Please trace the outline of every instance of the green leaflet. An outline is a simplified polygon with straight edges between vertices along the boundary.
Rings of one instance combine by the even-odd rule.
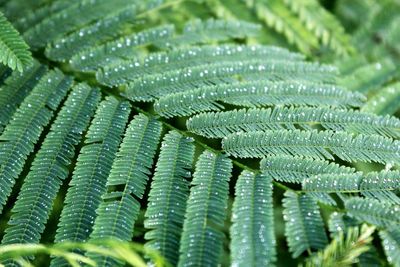
[[[251,81],[258,77],[266,81],[295,80],[302,82],[328,82],[332,80],[336,72],[335,68],[331,66],[317,64],[313,63],[282,60],[261,60],[254,58],[250,58],[234,62],[225,61],[188,67],[170,71],[167,69],[163,72],[152,73],[143,76],[127,84],[124,93],[127,98],[138,101],[150,101],[163,96],[173,93],[185,92],[202,86],[223,84],[236,82],[240,79]]]
[[[226,214],[229,187],[228,183],[231,175],[232,163],[225,155],[219,154],[215,154],[209,151],[204,151],[200,156],[196,164],[196,169],[193,176],[192,185],[186,211],[181,241],[180,250],[179,267],[190,266],[215,266],[218,264],[220,255],[222,250],[223,234],[221,230],[223,227]]]
[[[143,75],[147,75],[160,72],[178,70],[190,66],[209,64],[219,61],[230,62],[244,60],[251,58],[261,58],[266,60],[273,59],[279,60],[286,59],[292,61],[300,61],[304,59],[302,55],[290,52],[288,50],[272,46],[252,45],[239,45],[227,44],[225,45],[209,45],[184,47],[165,52],[151,53],[143,58],[138,57],[131,60],[127,60],[120,63],[105,67],[99,70],[96,74],[98,81],[107,85],[118,85],[138,78]]]
[[[70,63],[73,68],[82,71],[94,71],[104,66],[113,65],[118,65],[118,63],[124,59],[136,57],[140,54],[140,48],[161,39],[166,39],[172,35],[175,29],[173,25],[165,25],[148,29],[122,37],[118,39],[107,42],[98,46],[94,46],[74,55],[70,60]],[[111,85],[107,80],[108,73],[104,72],[104,79],[98,76],[97,78],[102,84]],[[114,73],[119,71],[118,67],[113,67]]]
[[[96,210],[102,201],[101,197],[106,191],[106,182],[123,135],[130,111],[130,105],[126,102],[120,102],[113,97],[107,97],[100,105],[86,135],[84,146],[81,149],[77,162],[64,203],[64,207],[61,214],[60,220],[55,238],[55,243],[64,242],[83,242],[88,240],[96,217]],[[52,266],[68,266],[64,260],[58,258],[52,261]]]
[[[161,146],[161,150],[154,176],[152,180],[148,206],[146,212],[144,225],[149,231],[144,235],[147,240],[146,246],[150,248],[155,249],[164,257],[165,257],[172,266],[176,266],[179,256],[179,250],[176,249],[179,246],[186,208],[186,202],[189,196],[189,185],[190,171],[193,160],[195,147],[192,138],[185,137],[175,131],[171,131],[165,136]]]
[[[286,235],[290,251],[295,258],[301,255],[304,251],[312,249],[316,249],[316,250],[324,248],[328,242],[327,236],[325,232],[324,226],[317,203],[312,197],[303,194],[299,195],[291,191],[286,191],[283,201],[285,225],[285,237]]]
[[[260,32],[261,28],[259,25],[239,20],[224,20],[210,19],[203,21],[199,19],[195,19],[185,24],[182,34],[170,39],[166,42],[156,42],[157,45],[163,48],[172,48],[180,46],[187,46],[195,44],[208,43],[218,41],[222,41],[235,38],[241,39],[254,36]]]
[[[69,59],[83,50],[88,48],[94,44],[96,44],[111,40],[121,34],[123,27],[130,22],[132,22],[136,14],[136,8],[129,8],[118,12],[97,21],[77,31],[75,31],[68,35],[58,39],[46,47],[45,53],[48,58],[58,61],[64,61]]]
[[[384,227],[396,226],[397,227],[400,223],[400,216],[399,211],[400,209],[398,205],[392,205],[386,202],[380,202],[377,200],[369,198],[368,199],[356,197],[352,197],[345,201],[345,205],[346,209],[350,215],[361,221],[364,221],[377,226]]]
[[[387,171],[386,170],[379,172],[371,172],[363,175],[362,173],[344,174],[319,174],[310,178],[303,180],[303,190],[310,192],[320,192],[331,193],[335,192],[346,193],[360,193],[367,197],[375,198],[381,201],[385,201],[391,203],[400,204],[400,199],[396,194],[400,189],[400,171]]]
[[[2,63],[14,70],[16,69],[20,72],[31,65],[33,60],[28,46],[25,42],[21,37],[17,31],[0,11],[0,63]]]
[[[231,242],[230,244],[232,259],[232,266],[269,266],[274,265],[276,258],[276,243],[274,229],[274,224],[272,192],[272,177],[265,173],[259,174],[255,174],[246,170],[241,173],[236,184],[235,191],[235,199],[233,204],[232,219],[233,224],[230,229]]]
[[[305,130],[312,130],[314,126],[321,126],[327,130],[356,132],[366,134],[380,134],[394,138],[400,138],[400,119],[390,116],[378,116],[370,113],[366,113],[352,110],[342,110],[326,108],[292,107],[274,107],[276,108],[256,109],[242,109],[223,112],[211,112],[198,114],[192,117],[187,120],[187,126],[188,130],[197,134],[208,137],[222,138],[230,134],[241,131],[247,132],[263,130],[296,129],[296,127],[300,127]]]
[[[400,231],[397,226],[381,231],[380,230],[379,234],[382,240],[382,245],[383,247],[389,263],[396,267],[400,266]]]
[[[316,0],[284,0],[284,2],[299,18],[303,23],[307,29],[315,34],[323,45],[331,48],[337,55],[346,55],[354,53],[355,49],[350,42],[350,36],[346,34],[344,29],[340,22],[329,12],[323,8],[321,4]]]
[[[45,126],[49,123],[54,114],[53,114],[66,94],[72,83],[72,79],[63,75],[60,71],[54,70],[45,75],[21,104],[13,116],[13,118],[6,127],[0,138],[0,183],[1,187],[0,192],[0,213],[11,191],[12,187],[22,170],[25,162],[28,156],[33,150],[36,143]]]
[[[383,115],[389,114],[390,115],[395,114],[400,108],[400,83],[398,82],[387,86],[383,88],[369,99],[367,103],[363,106],[361,110],[365,112],[368,112]]]
[[[276,180],[281,181],[292,183],[302,183],[303,180],[318,174],[341,174],[341,173],[350,175],[356,171],[354,168],[347,167],[331,162],[323,160],[299,157],[295,157],[283,155],[277,156],[270,156],[261,160],[260,164],[260,168],[263,172],[267,174]]]
[[[326,267],[347,266],[351,266],[358,261],[361,256],[365,255],[365,252],[369,252],[369,245],[371,244],[373,239],[372,235],[376,228],[362,224],[361,229],[357,227],[349,228],[346,232],[346,236],[341,231],[324,250],[317,253],[306,259],[304,266],[307,267]]]
[[[61,9],[57,12],[51,13],[50,16],[46,17],[37,24],[27,30],[23,35],[25,39],[32,48],[36,50],[42,47],[46,46],[46,44],[57,39],[58,38],[87,24],[97,20],[105,16],[111,10],[117,11],[129,8],[135,5],[139,1],[135,0],[114,0],[111,2],[107,0],[84,0],[82,1],[73,1],[64,8]]]
[[[79,142],[100,99],[100,91],[97,89],[93,89],[84,84],[79,84],[73,88],[61,110],[58,114],[32,164],[31,169],[26,177],[18,198],[12,210],[13,213],[9,222],[10,227],[6,228],[6,233],[2,240],[2,244],[24,243],[39,243],[41,235],[44,231],[45,225],[51,211],[52,205],[58,191],[63,181],[69,174],[68,168],[75,153],[75,147]]]
[[[42,76],[46,73],[47,67],[38,63],[39,62],[34,61],[31,67],[25,69],[23,73],[14,72],[6,79],[4,83],[0,88],[0,134],[4,128],[11,119],[14,113],[25,98],[35,86],[39,81]]]
[[[153,159],[157,148],[162,128],[161,123],[153,118],[149,118],[142,114],[139,114],[132,120],[127,129],[122,143],[118,152],[107,181],[108,192],[103,195],[103,201],[97,210],[97,216],[89,239],[94,241],[104,239],[112,238],[117,240],[128,241],[132,239],[134,223],[138,215],[140,208],[140,204],[138,200],[142,198],[144,193]],[[94,260],[100,266],[121,266],[123,263],[111,258],[88,252],[88,256]]]
[[[343,132],[323,131],[319,132],[315,130],[311,131],[289,130],[278,130],[276,131],[257,131],[245,133],[240,133],[228,135],[223,141],[223,149],[230,155],[243,158],[249,157],[251,158],[268,156],[269,155],[284,155],[303,156],[318,159],[334,159],[333,154],[343,160],[351,162],[376,162],[384,164],[389,163],[400,164],[400,141],[394,140],[377,135],[354,135],[349,133]]]

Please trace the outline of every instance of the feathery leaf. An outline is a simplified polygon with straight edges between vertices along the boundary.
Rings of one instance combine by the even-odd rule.
[[[270,155],[283,155],[304,156],[319,159],[334,159],[333,155],[337,155],[340,159],[351,162],[355,162],[359,161],[364,162],[393,163],[400,164],[400,141],[394,140],[378,135],[354,135],[349,133],[343,132],[323,131],[319,132],[315,130],[311,131],[289,130],[278,130],[276,131],[267,131],[263,132],[259,131],[244,133],[240,133],[228,135],[223,141],[223,148],[227,153],[236,157],[262,157]]]
[[[311,249],[322,249],[327,245],[328,241],[325,231],[324,226],[317,203],[312,197],[303,194],[299,195],[291,191],[286,191],[283,201],[285,226],[285,233],[289,247],[289,249],[295,259],[305,251]]]
[[[132,240],[134,224],[140,209],[140,204],[138,200],[142,198],[150,171],[149,169],[152,165],[154,155],[157,148],[162,128],[161,123],[153,118],[147,117],[139,113],[130,123],[126,131],[125,136],[118,152],[107,181],[108,192],[103,195],[103,200],[96,212],[97,216],[89,239],[95,241],[110,238],[125,241]],[[124,264],[114,259],[89,252],[88,256],[94,260],[100,266],[119,266]]]
[[[145,216],[144,226],[149,230],[145,235],[145,239],[149,240],[146,244],[147,247],[155,249],[175,267],[179,257],[179,252],[176,248],[179,246],[186,207],[186,202],[189,196],[189,185],[190,171],[193,160],[195,147],[191,138],[185,137],[175,131],[171,131],[165,136],[161,146],[161,150],[156,169],[151,185],[151,189],[149,195],[149,201]]]
[[[180,249],[179,267],[190,266],[217,266],[222,249],[223,235],[222,230],[226,214],[229,187],[228,182],[231,176],[232,162],[225,155],[219,154],[215,154],[209,151],[204,151],[200,156],[196,164],[196,169],[193,178],[188,201],[182,235]]]
[[[265,173],[255,174],[246,170],[241,173],[238,179],[235,189],[235,199],[233,204],[232,217],[233,224],[230,229],[231,243],[230,245],[232,258],[232,266],[270,266],[274,264],[276,260],[276,243],[274,229],[273,202],[272,197],[272,177]]]
[[[56,70],[50,72],[43,77],[28,96],[24,100],[13,116],[11,122],[6,126],[4,131],[0,137],[0,212],[7,199],[11,192],[12,187],[22,170],[25,162],[28,156],[32,151],[42,132],[44,127],[49,123],[54,114],[53,114],[66,94],[72,83],[72,79],[63,75],[60,71]]]
[[[96,210],[102,201],[101,197],[106,191],[106,182],[123,135],[130,111],[130,105],[126,102],[119,102],[113,97],[107,97],[106,100],[102,101],[90,126],[86,136],[84,145],[81,149],[65,200],[58,227],[55,239],[55,243],[64,242],[82,242],[88,240],[96,217]],[[65,266],[66,262],[60,258],[58,258],[52,261],[52,266]]]
[[[389,263],[396,267],[400,267],[400,231],[398,227],[398,226],[384,230],[380,231],[379,234],[382,240],[382,245],[383,247]]]

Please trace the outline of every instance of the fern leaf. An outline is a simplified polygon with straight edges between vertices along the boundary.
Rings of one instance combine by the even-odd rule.
[[[79,142],[100,99],[100,91],[83,84],[80,84],[74,87],[53,124],[34,160],[30,171],[26,177],[23,185],[13,209],[13,213],[9,222],[10,227],[6,229],[6,233],[1,244],[26,243],[38,243],[52,208],[52,204],[63,181],[69,174],[68,168],[74,155],[75,147]]]
[[[53,111],[55,111],[66,94],[72,83],[72,79],[63,75],[59,70],[50,72],[42,78],[29,95],[25,99],[13,116],[12,120],[6,127],[0,138],[0,183],[1,187],[0,192],[0,212],[7,199],[11,192],[12,187],[23,168],[25,162],[29,154],[33,151],[35,143],[37,142],[44,126],[48,124],[53,116]]]
[[[322,249],[327,245],[328,241],[325,231],[323,222],[316,201],[311,197],[307,195],[299,195],[291,191],[286,191],[284,195],[285,197],[283,200],[285,226],[285,233],[289,247],[289,249],[295,259],[305,251],[311,249]]]
[[[316,0],[283,0],[286,4],[299,18],[307,28],[309,30],[313,32],[322,43],[323,45],[328,46],[339,55],[347,55],[355,52],[355,48],[351,45],[349,36],[345,32],[344,28],[334,16],[322,7],[320,3]]]
[[[345,232],[348,228],[357,226],[359,223],[357,220],[345,214],[346,213],[333,212],[330,216],[328,225],[331,236],[333,238],[339,235],[340,232]]]
[[[314,255],[307,259],[304,266],[309,267],[335,267],[339,266],[344,267],[349,267],[358,262],[358,258],[364,253],[370,249],[369,245],[370,245],[373,239],[372,235],[376,228],[366,225],[362,225],[360,230],[358,227],[350,228],[346,231],[346,237],[342,231],[323,251],[322,251]]]
[[[327,130],[342,131],[351,131],[366,134],[380,134],[395,138],[400,138],[400,121],[398,118],[389,116],[378,116],[373,114],[350,110],[341,110],[325,108],[291,107],[277,107],[273,109],[241,109],[224,112],[204,113],[193,116],[187,120],[187,126],[188,130],[197,134],[208,137],[222,138],[230,134],[241,131],[247,132],[263,130],[295,129],[299,127],[306,130],[312,130],[314,125],[321,126]]]
[[[357,91],[362,93],[367,94],[378,89],[387,82],[393,79],[397,72],[396,66],[388,59],[382,61],[369,64],[365,64],[353,72],[351,74],[339,79],[338,84],[344,86],[352,91]]]
[[[185,24],[182,34],[170,39],[166,42],[157,42],[157,45],[163,48],[174,48],[178,46],[187,46],[195,44],[208,43],[235,38],[242,38],[254,36],[259,33],[261,28],[259,25],[239,20],[222,20],[210,19],[203,21],[199,19],[196,19]]]
[[[93,224],[96,217],[96,210],[101,202],[101,197],[106,191],[106,182],[126,125],[130,111],[128,102],[119,102],[114,97],[109,97],[101,103],[96,113],[95,117],[88,130],[83,148],[81,149],[65,200],[58,227],[55,239],[55,243],[64,242],[80,242],[87,241],[92,230]],[[67,263],[59,257],[52,262],[52,266],[63,266]]]
[[[68,35],[56,40],[46,47],[45,53],[48,58],[58,61],[65,61],[77,54],[79,54],[84,50],[98,43],[109,41],[121,34],[122,29],[127,23],[132,21],[136,14],[136,10],[133,8],[131,9],[126,9],[108,16],[106,18],[102,19]]]
[[[97,80],[103,84],[112,86],[121,84],[129,80],[133,80],[145,75],[154,73],[163,72],[168,68],[168,71],[177,70],[190,66],[212,64],[218,61],[231,62],[243,60],[250,58],[262,58],[267,60],[272,59],[281,60],[286,59],[292,61],[301,61],[303,56],[296,53],[292,53],[285,49],[271,46],[263,46],[259,45],[255,46],[226,44],[217,46],[213,45],[194,46],[179,48],[166,52],[152,53],[142,59],[138,58],[131,60],[124,61],[118,64],[107,66],[99,70],[96,74]]]
[[[26,68],[30,66],[33,60],[28,46],[13,26],[7,20],[4,15],[0,11],[0,62],[6,65],[12,69],[21,72]]]
[[[384,115],[389,114],[391,115],[396,113],[400,108],[400,83],[398,82],[383,88],[368,100],[368,102],[362,107],[361,111],[367,112]]]
[[[36,50],[39,48],[45,47],[47,43],[53,41],[70,32],[78,29],[85,25],[97,20],[105,16],[112,10],[116,12],[119,10],[130,8],[138,1],[132,0],[116,0],[111,2],[106,0],[84,0],[82,1],[74,1],[70,3],[64,8],[50,15],[37,24],[30,28],[24,33],[24,37],[32,48]]]
[[[144,30],[140,32],[125,36],[118,39],[110,41],[98,46],[92,47],[74,55],[70,60],[71,66],[75,69],[82,71],[94,71],[105,65],[114,65],[123,59],[127,59],[138,56],[140,51],[139,48],[150,44],[161,39],[168,39],[175,31],[173,25],[165,25]],[[116,73],[120,69],[115,70],[116,66],[112,68]],[[99,81],[104,82],[100,78]]]
[[[334,67],[305,62],[292,62],[276,60],[258,60],[250,57],[249,59],[236,62],[216,62],[212,64],[206,64],[169,71],[145,75],[135,81],[128,83],[125,87],[125,94],[129,99],[139,101],[150,101],[162,96],[173,93],[184,92],[203,86],[231,83],[235,82],[239,77],[244,80],[248,79],[252,79],[257,76],[267,80],[282,80],[287,79],[311,82],[315,81],[318,82],[329,81],[333,78],[335,71]]]
[[[144,235],[148,241],[145,246],[155,249],[175,267],[179,257],[179,252],[176,248],[179,246],[186,207],[186,202],[189,196],[189,183],[186,179],[190,177],[190,171],[194,155],[194,147],[192,139],[183,136],[177,132],[171,131],[164,137],[159,158],[149,194],[149,203],[145,214],[146,218],[144,226],[151,230]]]
[[[382,240],[382,245],[383,247],[389,263],[396,267],[400,267],[400,231],[397,226],[392,228],[380,231],[379,234]]]
[[[221,110],[225,107],[219,103],[221,102],[234,105],[248,107],[252,108],[273,105],[286,105],[291,106],[295,105],[322,106],[336,106],[340,107],[353,106],[360,106],[364,102],[365,97],[359,94],[354,94],[346,91],[342,88],[330,85],[323,85],[314,83],[282,81],[278,82],[264,81],[257,81],[253,82],[248,82],[211,86],[207,86],[185,92],[170,94],[162,97],[156,102],[154,107],[157,112],[163,116],[167,117],[180,116],[185,116],[204,111],[216,111]]]
[[[188,266],[216,266],[218,262],[222,249],[223,234],[220,229],[224,226],[227,204],[229,187],[228,182],[231,176],[232,162],[224,155],[205,151],[200,156],[196,164],[196,169],[193,176],[192,185],[188,202],[186,212],[181,241],[180,250],[179,267]]]
[[[311,54],[312,50],[318,47],[318,38],[306,28],[295,14],[293,14],[289,8],[281,0],[263,1],[250,1],[242,0],[254,11],[258,18],[271,28],[284,35],[289,43],[297,46],[299,50],[306,54]]]
[[[371,198],[365,199],[357,197],[353,197],[345,201],[345,206],[348,213],[350,215],[361,221],[364,221],[377,226],[385,227],[389,227],[393,225],[399,225],[400,221],[400,213],[399,215],[400,208],[396,205],[394,206],[386,202],[380,202]]]
[[[108,192],[103,195],[103,201],[97,210],[97,216],[90,239],[93,241],[110,238],[126,241],[132,240],[134,223],[138,215],[140,209],[140,205],[139,201],[143,196],[153,158],[160,138],[162,128],[161,123],[154,119],[141,114],[135,117],[129,125],[122,143],[118,152],[107,181]],[[96,254],[90,253],[87,255],[94,260],[98,266],[119,266],[123,264],[114,259]]]
[[[272,180],[269,175],[263,173],[258,175],[248,171],[243,171],[239,177],[235,189],[235,199],[233,204],[232,219],[233,224],[230,229],[231,243],[232,266],[272,266],[276,260],[276,243],[274,230],[272,190]]]
[[[270,155],[283,155],[304,156],[319,159],[334,159],[333,154],[345,161],[354,162],[360,161],[363,162],[394,163],[399,164],[400,160],[400,143],[399,141],[376,135],[355,135],[344,132],[323,131],[319,132],[315,130],[311,131],[289,130],[279,130],[275,131],[267,131],[263,132],[259,131],[243,133],[232,134],[223,139],[223,148],[227,153],[236,157],[262,157]]]
[[[364,175],[360,173],[346,174],[322,174],[303,180],[303,189],[308,192],[321,192],[330,193],[334,192],[347,193],[351,192],[354,193],[361,193],[367,197],[375,198],[381,201],[386,201],[390,203],[400,204],[400,198],[394,193],[400,189],[399,181],[400,177],[400,171],[384,171],[378,172],[371,172]]]
[[[302,183],[306,179],[315,175],[320,174],[347,174],[352,175],[356,170],[353,168],[347,167],[328,161],[308,158],[285,156],[270,156],[260,161],[260,169],[274,179],[280,181],[292,183]]]
[[[35,86],[39,82],[40,78],[44,75],[47,69],[44,65],[41,65],[37,62],[35,60],[31,67],[25,69],[23,73],[14,72],[6,79],[4,84],[0,88],[0,134],[3,129],[11,119],[13,115],[19,106],[25,98]]]

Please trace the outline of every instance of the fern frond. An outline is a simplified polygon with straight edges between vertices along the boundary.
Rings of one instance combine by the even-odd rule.
[[[107,181],[108,192],[103,195],[103,200],[96,212],[97,216],[93,227],[93,231],[90,236],[90,240],[96,241],[109,238],[113,238],[118,240],[129,241],[132,239],[134,223],[138,215],[140,208],[140,204],[138,200],[142,198],[144,193],[145,188],[152,163],[158,144],[162,128],[161,123],[153,118],[147,117],[139,113],[130,123],[126,131],[125,136],[118,152]],[[94,260],[98,266],[119,266],[122,264],[114,259],[89,252],[88,256]]]
[[[369,112],[384,115],[389,114],[391,115],[396,113],[400,108],[400,83],[398,82],[387,86],[381,89],[374,95],[368,100],[361,110],[365,112]]]
[[[358,227],[349,228],[346,232],[346,237],[342,231],[324,250],[314,255],[307,259],[304,266],[307,267],[350,267],[357,263],[359,257],[370,249],[369,245],[370,245],[373,239],[372,235],[375,231],[375,227],[368,226],[366,225],[362,225],[360,230]]]
[[[299,195],[291,191],[285,191],[283,202],[284,211],[283,211],[285,223],[285,233],[289,247],[289,249],[295,259],[305,251],[312,249],[316,249],[316,250],[324,248],[328,241],[324,226],[317,203],[312,197],[303,194]]]
[[[383,247],[389,263],[396,267],[400,267],[400,231],[397,226],[392,228],[380,231],[379,234],[382,240],[382,245]]]
[[[400,142],[378,135],[355,135],[345,132],[322,131],[278,130],[276,131],[267,131],[263,132],[259,131],[243,133],[232,134],[223,139],[223,149],[230,155],[243,158],[250,157],[262,157],[272,155],[283,155],[304,156],[319,159],[334,159],[333,154],[345,161],[354,162],[360,161],[364,162],[393,163],[400,164]]]
[[[320,174],[340,174],[342,173],[350,175],[356,171],[355,169],[324,160],[313,159],[309,158],[284,156],[270,156],[261,160],[260,165],[260,169],[274,179],[280,181],[292,183],[301,183],[306,179],[315,175]]]
[[[357,91],[366,94],[379,88],[387,82],[393,79],[393,78],[398,72],[395,66],[391,60],[387,59],[382,61],[364,65],[345,77],[339,78],[338,83],[352,91]]]
[[[157,42],[157,45],[163,48],[173,48],[181,46],[187,46],[195,44],[207,43],[225,40],[235,38],[242,38],[255,36],[260,32],[261,28],[259,25],[239,20],[225,20],[209,19],[204,21],[197,19],[187,23],[184,27],[182,34],[170,39],[165,42]]]
[[[361,193],[367,197],[375,198],[381,201],[385,201],[391,203],[400,204],[400,198],[394,193],[400,189],[400,171],[387,171],[385,170],[380,172],[371,172],[364,175],[360,173],[346,174],[319,174],[313,177],[303,180],[303,190],[308,192],[343,193]]]
[[[45,47],[47,43],[51,42],[72,31],[76,30],[109,14],[110,10],[117,11],[134,7],[137,2],[136,0],[115,0],[111,2],[106,0],[84,0],[82,1],[73,1],[57,12],[52,13],[37,24],[27,30],[24,34],[24,38],[32,48],[36,50],[40,48]]]
[[[6,79],[4,83],[0,88],[0,134],[3,129],[11,119],[13,115],[19,106],[25,98],[35,86],[39,82],[40,78],[44,75],[47,70],[47,67],[38,63],[39,62],[34,61],[31,67],[25,69],[23,73],[14,72]]]
[[[386,202],[380,202],[377,200],[369,198],[367,199],[357,197],[353,197],[345,201],[345,206],[348,213],[350,215],[361,221],[364,221],[374,225],[386,228],[394,225],[397,227],[400,223],[400,210],[399,206],[390,204]]]
[[[271,28],[284,35],[289,43],[297,46],[299,50],[306,54],[311,54],[311,50],[318,48],[318,40],[316,36],[307,29],[305,25],[303,25],[297,16],[291,12],[291,10],[286,6],[282,0],[262,1],[252,1],[242,0],[254,11],[258,18]]]
[[[232,164],[231,160],[224,155],[220,154],[215,154],[209,151],[204,151],[200,156],[196,164],[196,169],[193,176],[192,185],[186,211],[181,241],[180,250],[179,267],[188,266],[216,266],[218,262],[222,249],[223,234],[221,230],[224,225],[224,221],[226,214],[229,187],[228,182],[231,176]]]
[[[55,243],[64,242],[80,242],[87,241],[92,230],[93,224],[96,217],[96,210],[102,201],[101,197],[106,191],[106,182],[109,174],[125,129],[130,111],[130,105],[126,102],[120,102],[113,97],[109,97],[101,102],[86,136],[84,145],[81,150],[77,162],[64,203],[55,239]],[[59,258],[52,261],[52,266],[65,266],[65,261]]]
[[[284,0],[285,4],[298,16],[308,30],[314,33],[317,38],[321,40],[322,44],[329,47],[339,55],[347,55],[355,52],[355,48],[350,44],[350,37],[346,34],[344,29],[340,22],[330,13],[322,7],[320,3],[316,0]]]
[[[193,160],[195,147],[192,139],[183,136],[175,131],[171,131],[165,136],[161,146],[161,150],[156,169],[151,185],[151,189],[149,195],[149,201],[145,216],[144,226],[151,231],[145,233],[145,239],[149,240],[146,244],[147,247],[157,250],[171,265],[176,266],[179,258],[179,250],[175,249],[179,246],[186,207],[186,202],[189,196],[189,185],[190,171]]]
[[[159,97],[174,93],[184,92],[204,86],[211,85],[216,85],[237,82],[237,79],[251,80],[257,77],[261,77],[267,81],[276,81],[288,79],[303,82],[316,82],[331,81],[337,70],[331,66],[305,62],[289,62],[285,60],[261,60],[251,58],[235,62],[215,62],[211,64],[198,65],[193,67],[188,67],[176,70],[160,72],[151,74],[144,75],[140,78],[126,85],[124,94],[128,98],[135,101],[149,101],[154,100]],[[298,86],[302,86],[300,82]]]
[[[142,59],[140,57],[102,68],[96,74],[97,80],[103,84],[112,86],[121,84],[127,81],[136,79],[146,74],[158,73],[159,72],[177,70],[190,66],[202,65],[207,64],[212,64],[216,62],[232,62],[246,60],[249,58],[256,58],[268,60],[274,59],[277,60],[300,61],[304,59],[302,55],[290,52],[288,50],[272,46],[250,45],[237,45],[228,44],[219,46],[212,45],[194,46],[179,48],[166,52],[152,53]]]
[[[314,106],[334,106],[338,107],[355,106],[360,106],[364,102],[365,96],[358,94],[354,94],[343,89],[332,85],[324,85],[306,82],[296,82],[286,81],[272,82],[267,80],[265,81],[255,81],[202,87],[184,92],[166,95],[156,101],[154,107],[157,112],[163,116],[167,117],[180,116],[185,116],[204,111],[217,111],[225,108],[220,102],[224,103],[253,108],[274,105],[278,105],[299,106],[303,105]]]
[[[28,96],[24,100],[13,116],[13,118],[6,127],[0,138],[0,183],[1,187],[0,192],[0,212],[7,199],[11,192],[12,187],[23,168],[25,162],[28,156],[33,150],[35,145],[39,138],[44,126],[48,124],[53,116],[53,112],[55,111],[66,94],[72,83],[72,79],[63,75],[60,71],[56,70],[50,72],[43,77]]]
[[[400,138],[400,121],[398,118],[389,116],[378,116],[373,114],[350,110],[341,110],[325,108],[291,107],[277,107],[273,109],[241,109],[224,112],[202,113],[189,118],[186,123],[188,130],[197,134],[208,137],[222,138],[230,134],[241,131],[247,132],[263,130],[295,129],[299,127],[306,130],[311,130],[315,124],[329,130],[340,131],[352,131],[365,134],[380,134],[395,138]]]
[[[29,47],[22,38],[17,31],[0,11],[0,62],[6,65],[12,69],[21,72],[32,64],[33,59],[29,50]]]
[[[6,232],[1,244],[26,243],[38,243],[52,208],[52,204],[63,181],[68,175],[68,167],[71,163],[75,151],[75,147],[79,142],[100,99],[100,91],[97,89],[93,89],[84,84],[77,84],[72,90],[52,126],[34,160],[30,171],[25,179],[17,200],[12,210],[13,213],[9,222],[10,227],[6,228]]]
[[[140,50],[138,50],[141,46],[145,46],[160,40],[161,39],[167,39],[172,36],[175,30],[173,25],[167,25],[160,26],[144,30],[140,32],[131,34],[105,43],[98,46],[92,47],[74,55],[69,62],[74,69],[82,71],[94,71],[103,66],[112,65],[117,65],[120,60],[136,57],[140,55]],[[118,68],[114,67],[113,70],[118,73]],[[103,82],[100,78],[99,81]]]
[[[332,238],[338,236],[340,232],[345,232],[348,228],[357,226],[359,223],[357,220],[345,214],[346,213],[333,212],[330,216],[328,224],[329,231],[331,235]]]
[[[76,55],[95,44],[106,42],[111,40],[121,34],[121,31],[127,23],[132,22],[137,12],[134,8],[123,10],[114,14],[110,15],[105,18],[95,22],[68,35],[58,39],[53,42],[46,47],[45,53],[48,58],[58,61],[65,61]]]
[[[232,217],[233,224],[230,229],[231,243],[232,266],[272,266],[276,260],[276,242],[274,230],[272,190],[272,181],[271,176],[264,174],[255,174],[246,170],[241,173],[236,184],[235,191],[235,199],[233,204]]]

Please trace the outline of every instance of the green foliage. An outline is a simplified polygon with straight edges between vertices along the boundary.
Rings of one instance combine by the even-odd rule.
[[[170,0],[40,0],[36,1],[0,0],[0,9],[32,48],[34,60],[32,66],[22,65],[24,72],[14,71],[5,65],[0,66],[0,233],[4,244],[0,246],[0,261],[7,266],[125,266],[295,266],[349,266],[355,264],[366,266],[399,265],[400,188],[399,51],[400,3],[396,0],[319,1],[315,0],[210,0],[200,1]],[[382,242],[371,242],[375,226],[381,238]],[[17,44],[9,44],[11,51],[20,51]],[[144,244],[138,247],[132,241]]]
[[[186,205],[189,195],[189,183],[187,180],[190,176],[190,171],[194,155],[194,147],[192,139],[183,136],[174,130],[166,134],[161,145],[161,149],[149,196],[149,201],[146,213],[145,227],[152,230],[146,233],[145,238],[149,240],[145,245],[158,251],[171,265],[176,266],[179,258],[179,251],[176,249],[179,244],[185,215]]]
[[[232,163],[225,155],[221,155],[206,151],[201,154],[196,164],[196,169],[193,175],[192,185],[189,198],[187,202],[187,206],[181,241],[180,252],[180,256],[178,266],[216,266],[220,256],[222,248],[223,234],[221,230],[223,228],[226,212],[228,193],[228,183],[231,175]]]
[[[6,18],[2,12],[0,12],[0,62],[6,65],[12,69],[16,69],[21,72],[32,63],[32,59],[30,51],[28,45],[24,41],[16,30],[12,25]]]
[[[87,134],[76,165],[64,203],[65,203],[58,226],[55,242],[82,242],[88,240],[96,217],[96,210],[101,202],[101,195],[105,193],[106,189],[106,182],[109,174],[127,122],[130,111],[128,102],[120,102],[113,97],[109,97],[101,103],[92,122]],[[52,264],[55,266],[62,266],[62,261],[57,259]]]
[[[339,266],[343,267],[347,266],[351,266],[355,263],[357,263],[359,258],[361,254],[369,250],[369,246],[373,240],[372,235],[375,229],[376,228],[365,225],[362,225],[361,230],[357,227],[349,228],[346,235],[342,232],[322,251],[315,255],[309,258],[306,262],[304,266],[310,267],[325,266],[333,267]]]
[[[276,252],[275,248],[276,242],[274,232],[272,193],[272,179],[266,174],[256,174],[245,170],[241,174],[238,179],[235,190],[235,200],[233,205],[232,218],[233,223],[230,230],[232,239],[231,243],[232,261],[232,266],[269,266],[274,264],[276,260]]]
[[[291,191],[286,191],[283,201],[285,226],[285,234],[287,238],[289,249],[293,256],[293,257],[297,257],[306,250],[315,249],[323,249],[327,244],[328,240],[324,229],[324,225],[316,202],[313,198],[307,195],[299,195]]]
[[[75,147],[79,142],[83,132],[88,124],[91,116],[95,109],[100,97],[100,92],[96,89],[92,89],[86,85],[80,84],[73,88],[63,107],[59,113],[34,160],[30,171],[26,177],[16,202],[12,210],[13,214],[9,222],[10,227],[7,228],[5,236],[3,237],[2,244],[35,243],[39,242],[51,209],[53,200],[54,200],[63,180],[68,176],[68,167],[74,154]]]
[[[140,202],[136,199],[141,199],[143,196],[153,158],[157,147],[161,132],[161,123],[153,119],[141,114],[136,116],[130,123],[127,129],[123,140],[114,162],[109,176],[107,180],[107,191],[103,196],[103,200],[96,212],[98,216],[94,222],[93,231],[90,236],[90,240],[96,241],[104,239],[112,238],[123,241],[128,241],[132,239],[134,222],[137,218],[140,208]],[[95,253],[89,254],[89,257],[94,259],[98,266],[118,266],[123,264],[110,257],[104,257]]]

